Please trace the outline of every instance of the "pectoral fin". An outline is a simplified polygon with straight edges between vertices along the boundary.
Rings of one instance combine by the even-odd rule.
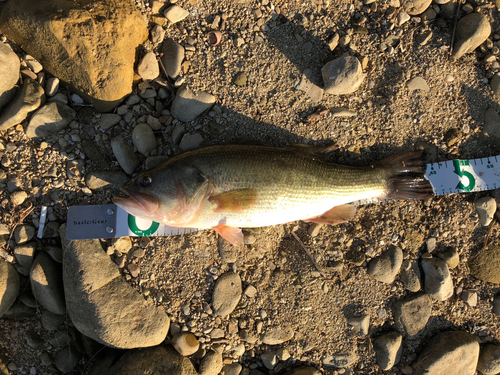
[[[235,246],[239,246],[243,245],[243,241],[244,237],[241,229],[236,227],[231,227],[224,224],[222,224],[212,228],[218,233],[218,234],[233,245]]]
[[[328,224],[333,225],[343,223],[348,221],[352,219],[355,215],[356,211],[356,207],[353,205],[339,205],[341,206],[336,206],[321,215],[312,218],[306,219],[308,221],[320,224]]]
[[[257,194],[256,190],[252,189],[240,189],[223,193],[210,197],[209,200],[217,205],[214,211],[241,212],[248,208],[252,207],[256,202],[257,198]]]

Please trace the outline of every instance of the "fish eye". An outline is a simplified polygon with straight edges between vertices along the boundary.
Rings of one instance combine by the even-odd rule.
[[[141,177],[139,182],[141,186],[145,187],[149,186],[152,182],[152,177],[149,175],[145,175]]]

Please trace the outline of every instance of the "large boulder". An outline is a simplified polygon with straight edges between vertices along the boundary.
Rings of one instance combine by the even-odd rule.
[[[148,34],[145,22],[133,2],[117,0],[103,1],[39,0],[10,0],[3,8],[0,17],[0,31],[37,59],[47,71],[69,84],[80,95],[93,103],[97,111],[103,112],[111,110],[126,96],[131,92],[134,73],[135,48],[146,39]]]
[[[104,251],[99,240],[63,241],[63,280],[66,297],[66,307],[72,322],[79,331],[86,336],[102,344],[116,348],[127,349],[159,345],[165,338],[168,332],[170,321],[165,312],[159,309],[150,301],[145,299],[122,278],[118,268]],[[65,238],[65,230],[61,229],[61,238]]]

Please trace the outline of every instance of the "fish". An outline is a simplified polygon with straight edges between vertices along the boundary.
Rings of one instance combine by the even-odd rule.
[[[424,199],[434,195],[432,186],[425,176],[424,155],[422,151],[411,151],[394,155],[378,163],[365,167],[353,167],[328,162],[329,154],[336,146],[315,146],[303,144],[278,147],[259,145],[243,145],[231,144],[210,146],[182,153],[147,171],[140,173],[122,186],[121,190],[126,196],[113,196],[113,202],[132,215],[174,227],[212,229],[232,244],[238,246],[243,244],[243,234],[241,228],[261,227],[292,222],[299,220],[332,225],[349,221],[355,216],[356,206],[348,203],[370,198],[389,199]]]

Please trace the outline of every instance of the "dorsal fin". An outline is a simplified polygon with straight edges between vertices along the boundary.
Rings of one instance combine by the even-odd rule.
[[[328,159],[328,153],[329,153],[339,148],[334,144],[326,146],[318,146],[306,144],[293,144],[283,147],[286,149],[294,151],[301,154],[306,154],[311,156],[316,159],[327,161]]]

